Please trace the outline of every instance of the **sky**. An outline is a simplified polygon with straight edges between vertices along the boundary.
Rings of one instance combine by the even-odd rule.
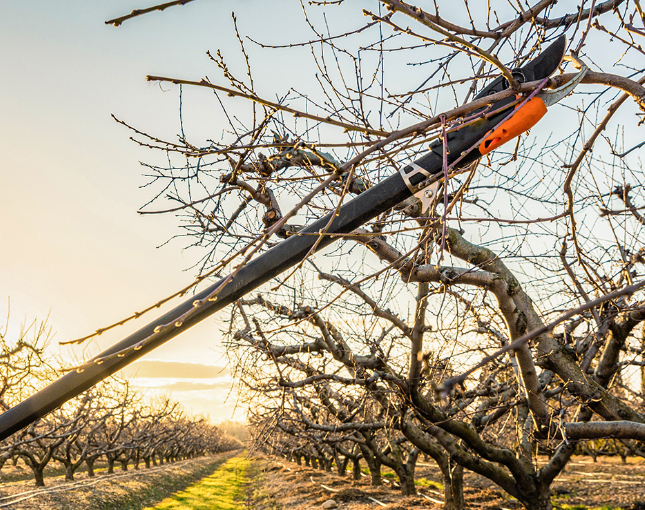
[[[148,74],[197,80],[206,75],[223,84],[216,66],[205,54],[220,48],[235,72],[245,72],[231,20],[231,8],[235,9],[241,32],[275,44],[312,38],[300,12],[290,0],[242,0],[232,3],[219,0],[203,0],[131,20],[116,28],[103,22],[152,3],[139,0],[61,0],[54,2],[23,0],[16,2],[0,2],[0,317],[8,317],[9,336],[17,337],[21,325],[46,319],[54,335],[48,350],[68,361],[96,354],[163,313],[168,307],[76,348],[60,347],[57,342],[78,338],[140,310],[191,282],[199,254],[185,249],[181,240],[163,244],[177,232],[177,222],[166,216],[140,216],[136,211],[152,197],[140,162],[159,156],[129,140],[130,132],[113,120],[112,115],[161,137],[171,138],[180,131],[178,115],[179,94],[176,87],[145,82]],[[232,418],[236,399],[229,395],[231,381],[216,315],[164,345],[126,371],[143,389],[169,391],[193,412],[208,414],[214,422]],[[256,58],[253,62],[255,75],[267,78],[256,82],[258,93],[272,99],[292,87],[305,90],[314,80],[312,73],[303,71],[293,52],[271,52],[271,59]],[[225,124],[218,109],[202,106],[206,91],[184,89],[184,120],[190,135],[221,132]],[[337,33],[355,23],[329,9]],[[543,137],[558,124],[552,122],[532,130],[532,136]],[[595,59],[614,58],[600,51]],[[409,83],[397,84],[402,91],[410,89]]]
[[[178,301],[78,347],[63,347],[57,343],[79,338],[148,306],[192,282],[199,254],[185,250],[181,240],[163,244],[177,233],[177,224],[170,216],[140,216],[136,211],[152,197],[141,164],[159,156],[129,140],[131,133],[113,119],[111,115],[163,138],[173,138],[180,132],[178,87],[146,82],[146,74],[196,79],[207,75],[223,82],[219,71],[205,53],[221,50],[234,72],[245,72],[230,13],[235,8],[240,32],[276,43],[312,38],[296,1],[241,0],[233,4],[216,0],[205,0],[136,18],[115,29],[104,22],[134,10],[154,3],[130,0],[62,0],[55,2],[25,0],[18,2],[0,2],[0,280],[0,327],[8,327],[8,339],[17,339],[21,328],[45,319],[53,334],[47,350],[69,363],[94,356],[179,303]],[[147,355],[144,362],[135,362],[126,374],[147,391],[169,391],[191,411],[209,415],[214,422],[245,416],[237,410],[216,314]],[[274,98],[292,86],[306,88],[315,78],[293,64],[294,52],[273,52],[271,59],[256,58],[253,63],[256,74],[272,79],[256,83],[258,92]],[[203,106],[207,91],[184,89],[183,117],[188,136],[215,137],[226,127],[221,111]],[[220,375],[186,377],[186,366],[195,372],[213,367]],[[333,26],[340,31],[348,22],[338,15]]]
[[[176,75],[198,78],[215,65],[208,63],[205,50],[225,49],[234,42],[229,8],[216,1],[142,17],[117,28],[105,25],[104,20],[128,13],[140,3],[129,1],[0,2],[0,284],[0,326],[8,314],[9,337],[16,338],[21,325],[46,319],[54,335],[48,350],[69,360],[96,354],[157,316],[153,314],[75,349],[59,347],[57,342],[78,338],[145,307],[192,281],[194,255],[183,252],[181,242],[157,248],[177,232],[171,218],[138,215],[136,210],[150,198],[139,162],[150,155],[129,140],[129,133],[111,118],[111,113],[128,122],[164,134],[178,133],[178,91],[145,82],[146,74]],[[137,376],[137,365],[146,373],[136,379],[142,386],[168,390],[194,412],[209,414],[214,422],[231,418],[235,405],[234,397],[226,400],[230,386],[228,371],[206,377],[201,366],[226,367],[219,328],[211,318],[156,350],[145,359],[164,361],[155,365],[137,364],[128,374]],[[186,378],[186,363],[203,374]],[[250,2],[241,1],[235,7],[248,14]],[[248,24],[257,23],[260,13],[246,17]]]

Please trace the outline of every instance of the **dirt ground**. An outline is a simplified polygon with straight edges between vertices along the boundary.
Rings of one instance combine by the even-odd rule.
[[[372,487],[367,476],[355,483],[349,478],[284,461],[284,459],[265,461],[263,472],[255,486],[254,510],[310,510],[320,508],[325,501],[332,499],[338,503],[338,510],[374,510],[379,507],[394,510],[440,509],[443,496],[439,487],[430,485],[418,486],[419,496],[403,498],[398,490],[390,484],[380,487]],[[553,486],[553,502],[555,507],[573,510],[584,508],[621,508],[627,510],[645,510],[645,464],[642,459],[628,459],[628,464],[621,464],[619,458],[600,458],[596,464],[589,457],[574,457],[565,470],[556,480]],[[479,510],[514,509],[523,508],[519,503],[484,478],[467,471],[464,479],[466,507]],[[439,469],[431,462],[422,462],[417,463],[416,479],[424,478],[430,482],[441,482]]]

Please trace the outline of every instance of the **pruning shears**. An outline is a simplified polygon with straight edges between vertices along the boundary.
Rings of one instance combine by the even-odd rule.
[[[314,222],[252,260],[231,275],[215,283],[98,355],[83,366],[82,370],[72,371],[19,404],[0,415],[0,440],[28,425],[100,381],[263,284],[302,261],[314,251],[319,250],[361,226],[415,194],[427,208],[437,190],[435,182],[444,168],[444,148],[446,148],[446,163],[454,169],[462,168],[529,129],[543,117],[547,109],[572,91],[584,76],[584,68],[576,77],[561,88],[549,91],[542,90],[516,108],[517,97],[509,97],[494,103],[484,110],[474,112],[469,121],[448,133],[445,140],[434,141],[427,154],[348,201],[339,209]],[[545,80],[557,69],[563,58],[567,40],[562,35],[536,58],[512,73],[516,80],[522,82]],[[506,80],[500,77],[487,86],[476,98],[480,98],[509,88]]]
[[[527,100],[521,102],[510,112],[511,105],[523,97],[519,94],[500,100],[483,109],[476,110],[472,116],[481,115],[481,118],[449,132],[446,141],[439,139],[429,147],[429,153],[402,168],[400,173],[409,190],[421,201],[423,212],[431,206],[439,187],[439,181],[435,178],[444,168],[443,152],[446,147],[446,162],[448,166],[461,168],[489,153],[533,127],[546,113],[548,108],[570,94],[585,76],[587,69],[584,65],[581,70],[570,80],[560,87],[552,90],[542,89]],[[566,45],[566,36],[561,36],[536,58],[523,67],[513,70],[512,75],[520,83],[545,80],[558,68],[563,59]],[[479,99],[508,89],[508,83],[503,77],[499,77],[479,93],[474,99]],[[426,185],[427,180],[433,180],[432,184]]]

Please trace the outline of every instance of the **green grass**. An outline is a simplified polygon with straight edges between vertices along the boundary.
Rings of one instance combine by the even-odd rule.
[[[149,507],[145,510],[236,510],[244,508],[245,478],[245,473],[251,461],[245,460],[246,451],[228,460],[210,475],[183,490],[172,495],[153,507]]]
[[[425,478],[415,479],[415,485],[419,486],[434,487],[438,489],[439,490],[444,490],[444,485],[438,482],[433,481]]]
[[[153,483],[149,483],[143,488],[133,489],[129,488],[121,494],[102,493],[98,492],[89,496],[87,510],[142,510],[158,503],[173,494],[185,489],[195,483],[210,475],[230,458],[231,454],[224,454],[208,460],[204,463],[195,463],[194,468],[182,473],[160,472]],[[146,470],[139,472],[145,475]]]

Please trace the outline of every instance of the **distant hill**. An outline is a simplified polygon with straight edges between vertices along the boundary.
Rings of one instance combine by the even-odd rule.
[[[144,378],[150,378],[203,379],[210,379],[228,376],[230,373],[228,368],[219,366],[191,363],[151,360],[140,360],[126,367],[122,370],[124,377],[129,378],[135,377]]]

